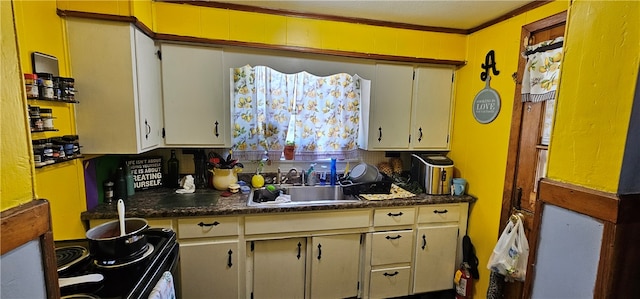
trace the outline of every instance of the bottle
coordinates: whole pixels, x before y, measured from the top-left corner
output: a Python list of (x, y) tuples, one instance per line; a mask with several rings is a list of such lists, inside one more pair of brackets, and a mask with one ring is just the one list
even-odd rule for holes
[(114, 185), (114, 199), (116, 199), (128, 200), (127, 189), (126, 175), (123, 167), (119, 166), (117, 169), (116, 174)]
[(166, 183), (166, 187), (173, 188), (179, 188), (179, 161), (176, 156), (175, 150), (171, 150), (171, 154), (170, 158), (167, 163), (168, 173)]
[(330, 177), (330, 185), (336, 185), (337, 179), (337, 173), (336, 158), (331, 158)]
[(114, 183), (111, 181), (108, 181), (104, 182), (104, 198), (103, 202), (108, 204), (112, 204), (113, 203), (114, 193)]
[(134, 179), (132, 174), (128, 165), (126, 165), (125, 168), (125, 175), (127, 186), (127, 195), (129, 196), (133, 196), (135, 193), (135, 188)]

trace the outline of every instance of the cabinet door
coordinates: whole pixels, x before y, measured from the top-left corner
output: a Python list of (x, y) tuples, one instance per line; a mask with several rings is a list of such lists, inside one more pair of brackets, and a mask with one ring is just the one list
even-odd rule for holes
[(409, 66), (377, 64), (376, 69), (376, 77), (372, 87), (371, 102), (369, 114), (369, 124), (368, 149), (373, 150), (396, 149), (407, 149), (409, 144), (409, 140), (411, 109), (411, 102), (413, 78), (413, 67)]
[(66, 22), (70, 64), (75, 80), (75, 88), (80, 91), (75, 97), (82, 104), (76, 105), (76, 115), (77, 131), (82, 143), (82, 154), (137, 154), (156, 147), (160, 142), (162, 118), (160, 111), (161, 103), (158, 59), (155, 54), (155, 46), (152, 40), (140, 32), (132, 24), (88, 19), (68, 18)]
[(238, 241), (218, 242), (199, 242), (193, 243), (180, 241), (181, 275), (181, 280), (182, 298), (238, 298), (239, 284), (238, 255)]
[(458, 239), (458, 225), (447, 225), (445, 226), (439, 226), (418, 228), (415, 258), (414, 293), (418, 293), (450, 289), (453, 287), (453, 279), (456, 266), (456, 254)]
[(202, 47), (172, 44), (162, 44), (162, 83), (165, 127), (165, 145), (197, 146), (228, 146), (230, 138), (229, 125), (229, 100), (223, 100), (223, 75), (228, 75), (228, 71), (223, 71), (222, 62), (222, 50), (208, 47)]
[(311, 298), (343, 298), (356, 297), (358, 294), (359, 270), (360, 266), (360, 234), (352, 234), (348, 235), (342, 235), (313, 237), (312, 241), (311, 274)]
[(140, 132), (139, 137), (142, 150), (152, 149), (162, 143), (162, 129), (163, 125), (162, 116), (162, 101), (160, 71), (160, 61), (157, 56), (157, 48), (153, 40), (138, 30), (134, 30), (136, 55), (137, 89), (139, 114), (138, 119)]
[(253, 241), (253, 292), (251, 297), (256, 299), (271, 298), (304, 298), (305, 286), (306, 238), (289, 239), (260, 241)]
[(450, 68), (425, 67), (415, 68), (416, 73), (415, 77), (413, 94), (411, 146), (414, 149), (449, 149), (449, 137), (451, 118), (453, 69)]

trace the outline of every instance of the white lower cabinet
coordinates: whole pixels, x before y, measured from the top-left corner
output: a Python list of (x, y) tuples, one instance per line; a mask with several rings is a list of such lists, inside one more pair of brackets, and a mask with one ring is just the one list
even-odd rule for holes
[(252, 291), (251, 298), (344, 298), (357, 296), (360, 276), (360, 234), (346, 234), (272, 240), (253, 241), (248, 244), (251, 248), (249, 255), (249, 280)]
[(157, 225), (177, 227), (178, 241), (180, 243), (182, 298), (310, 298), (314, 299), (335, 298), (389, 298), (449, 289), (453, 288), (453, 274), (462, 259), (461, 238), (466, 234), (468, 203), (453, 203), (415, 206), (288, 213), (273, 213), (227, 216), (188, 217), (176, 219), (154, 219)]
[(419, 293), (444, 290), (453, 288), (453, 279), (456, 266), (456, 255), (458, 236), (458, 224), (450, 225), (427, 227), (422, 227), (417, 229), (417, 237), (414, 268), (414, 293)]
[(240, 294), (240, 270), (242, 266), (240, 262), (241, 249), (238, 237), (239, 233), (239, 217), (212, 217), (182, 218), (177, 220), (177, 227), (178, 241), (180, 245), (180, 265), (182, 298), (238, 298)]
[(370, 298), (386, 298), (404, 296), (408, 295), (410, 280), (410, 266), (400, 266), (402, 267), (397, 267), (374, 270), (371, 271)]
[(210, 241), (205, 241), (201, 242), (180, 242), (182, 298), (238, 298), (239, 282), (238, 241), (224, 241), (220, 242)]
[(271, 298), (304, 298), (305, 290), (306, 239), (307, 238), (293, 238), (289, 239), (257, 241), (253, 241), (250, 246), (252, 247), (250, 256), (253, 260), (252, 265), (252, 292), (251, 297), (256, 299)]
[(311, 262), (310, 297), (314, 299), (319, 298), (344, 298), (357, 297), (360, 278), (360, 263), (361, 241), (361, 234), (347, 234), (345, 235), (317, 236), (312, 238), (312, 254), (310, 258)]

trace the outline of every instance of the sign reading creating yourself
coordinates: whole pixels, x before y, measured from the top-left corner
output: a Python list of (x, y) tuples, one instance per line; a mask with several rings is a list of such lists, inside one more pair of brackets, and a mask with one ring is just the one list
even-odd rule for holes
[(501, 103), (499, 94), (495, 90), (490, 87), (490, 81), (492, 77), (488, 76), (485, 82), (486, 82), (485, 88), (480, 91), (476, 96), (473, 102), (472, 110), (474, 117), (479, 123), (486, 124), (491, 122), (498, 116), (500, 109)]
[(162, 168), (162, 157), (149, 157), (147, 158), (135, 159), (126, 161), (134, 180), (134, 184), (135, 190), (141, 190), (161, 187), (163, 179)]

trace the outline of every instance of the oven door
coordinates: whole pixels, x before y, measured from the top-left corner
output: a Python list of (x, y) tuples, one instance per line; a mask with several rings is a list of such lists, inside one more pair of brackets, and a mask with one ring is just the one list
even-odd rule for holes
[(150, 272), (148, 277), (139, 282), (133, 290), (124, 298), (148, 298), (166, 271), (171, 273), (173, 281), (173, 287), (175, 291), (176, 298), (181, 298), (180, 270), (179, 245), (176, 241), (166, 255), (165, 253), (159, 262), (152, 266), (155, 268)]

